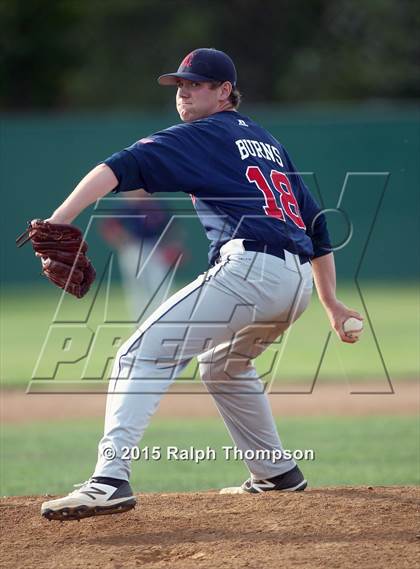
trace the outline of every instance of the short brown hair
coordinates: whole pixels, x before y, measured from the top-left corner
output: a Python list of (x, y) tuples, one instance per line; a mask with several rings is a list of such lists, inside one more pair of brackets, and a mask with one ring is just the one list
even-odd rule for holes
[[(236, 110), (240, 105), (242, 99), (242, 95), (238, 88), (232, 85), (232, 89), (231, 93), (229, 97), (229, 101)], [(222, 81), (218, 81), (216, 82), (211, 82), (211, 88), (214, 89), (222, 85), (223, 83)]]

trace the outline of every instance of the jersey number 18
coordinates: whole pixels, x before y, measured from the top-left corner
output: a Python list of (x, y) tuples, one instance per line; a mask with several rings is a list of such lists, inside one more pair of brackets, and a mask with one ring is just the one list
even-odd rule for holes
[(249, 182), (255, 183), (258, 189), (263, 193), (265, 201), (264, 211), (266, 215), (270, 216), (285, 222), (285, 215), (298, 227), (302, 229), (307, 229), (300, 214), (298, 203), (293, 193), (291, 185), (289, 180), (285, 174), (276, 170), (272, 170), (270, 176), (273, 187), (280, 195), (281, 208), (276, 201), (274, 191), (270, 186), (260, 168), (256, 166), (249, 166), (246, 172), (246, 176)]

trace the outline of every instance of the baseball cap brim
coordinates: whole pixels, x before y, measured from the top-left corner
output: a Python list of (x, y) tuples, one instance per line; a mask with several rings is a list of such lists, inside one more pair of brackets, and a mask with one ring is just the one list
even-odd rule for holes
[(186, 72), (181, 72), (179, 73), (173, 73), (161, 75), (158, 79), (158, 84), (165, 86), (172, 86), (177, 84), (177, 79), (184, 79), (192, 81), (202, 82), (215, 81), (214, 79), (200, 75), (192, 73)]

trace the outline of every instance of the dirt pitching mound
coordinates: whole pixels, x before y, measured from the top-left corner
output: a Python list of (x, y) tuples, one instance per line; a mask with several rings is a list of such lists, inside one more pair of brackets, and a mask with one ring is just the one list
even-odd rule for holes
[(419, 489), (414, 487), (340, 487), (308, 490), (302, 493), (267, 493), (263, 495), (220, 495), (215, 492), (172, 494), (140, 494), (137, 508), (125, 514), (99, 517), (70, 522), (49, 522), (40, 517), (41, 497), (12, 497), (1, 500), (2, 524), (2, 568), (93, 568), (114, 569), (146, 567), (151, 568), (254, 568), (303, 567), (312, 568), (341, 568), (414, 567), (420, 541), (420, 531), (416, 525), (416, 516), (420, 495)]

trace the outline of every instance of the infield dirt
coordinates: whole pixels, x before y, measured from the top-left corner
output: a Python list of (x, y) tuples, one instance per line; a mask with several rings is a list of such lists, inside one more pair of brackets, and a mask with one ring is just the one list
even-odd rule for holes
[[(311, 393), (309, 385), (299, 385), (281, 386), (282, 393), (270, 393), (269, 398), (274, 415), (279, 417), (292, 416), (361, 416), (384, 415), (417, 415), (419, 411), (420, 386), (416, 380), (394, 381), (393, 394), (385, 381), (360, 382), (352, 386), (343, 383), (320, 383)], [(36, 421), (93, 418), (103, 418), (105, 410), (106, 394), (69, 394), (25, 393), (21, 391), (6, 391), (0, 391), (1, 399), (1, 414), (3, 423), (29, 423)], [(177, 386), (163, 397), (155, 417), (203, 418), (219, 416), (211, 397), (198, 384), (186, 394)]]
[(69, 522), (49, 522), (40, 516), (40, 506), (45, 497), (12, 497), (1, 500), (2, 526), (2, 566), (6, 569), (88, 568), (119, 569), (170, 567), (176, 569), (227, 567), (232, 568), (341, 568), (412, 568), (419, 553), (420, 533), (417, 516), (420, 497), (420, 489), (413, 487), (338, 487), (307, 490), (303, 493), (223, 496), (214, 492), (179, 494), (140, 494), (137, 508), (125, 514), (99, 517)]

